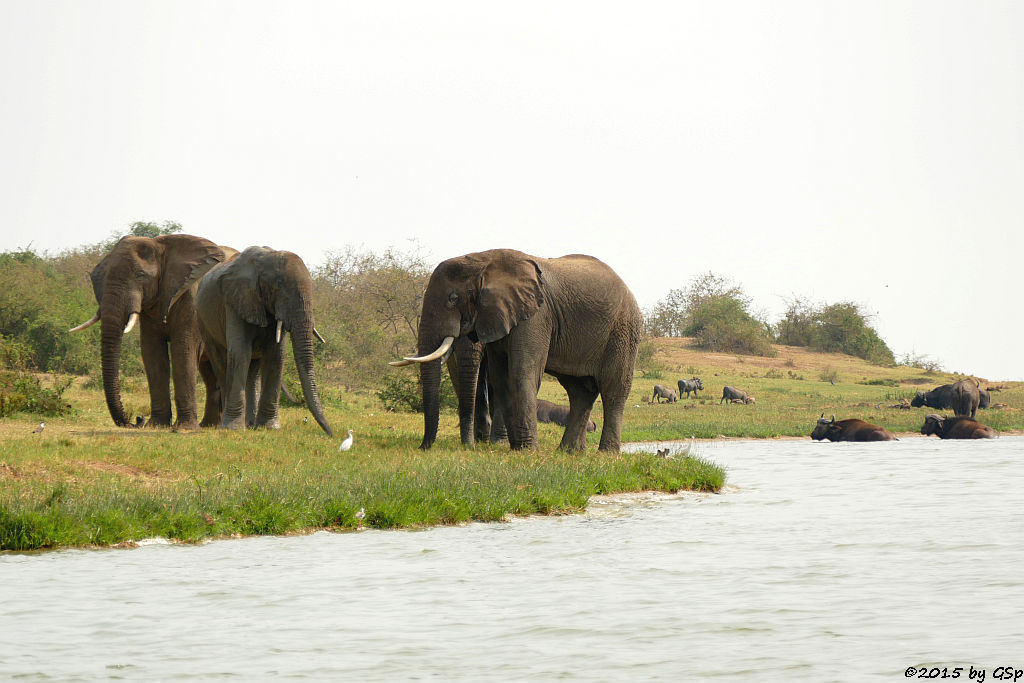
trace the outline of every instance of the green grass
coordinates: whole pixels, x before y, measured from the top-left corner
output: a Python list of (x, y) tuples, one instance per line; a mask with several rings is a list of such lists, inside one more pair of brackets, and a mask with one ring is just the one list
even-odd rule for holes
[[(648, 453), (607, 455), (596, 452), (601, 432), (588, 434), (587, 453), (571, 455), (556, 451), (563, 430), (553, 425), (539, 424), (540, 446), (536, 452), (510, 452), (507, 446), (461, 447), (455, 412), (443, 412), (435, 448), (421, 453), (422, 415), (387, 412), (374, 393), (324, 387), (327, 416), (339, 438), (327, 438), (301, 408), (282, 408), (282, 430), (238, 433), (213, 430), (186, 433), (113, 428), (100, 389), (80, 379), (63, 395), (74, 407), (74, 415), (47, 419), (44, 434), (31, 434), (40, 418), (22, 413), (0, 420), (0, 550), (116, 545), (154, 536), (192, 542), (235, 535), (299, 533), (317, 529), (404, 528), (504, 519), (512, 515), (575, 513), (583, 509), (593, 494), (647, 490), (720, 490), (726, 476), (720, 468), (696, 458), (659, 459)], [(885, 368), (837, 354), (815, 354), (783, 346), (775, 359), (692, 352), (686, 340), (659, 340), (655, 357), (664, 378), (637, 376), (624, 418), (623, 441), (656, 441), (719, 437), (808, 437), (819, 414), (861, 418), (900, 433), (918, 433), (929, 408), (902, 410), (890, 405), (952, 379), (950, 375), (903, 367)], [(1002, 387), (991, 399), (1006, 406), (979, 412), (979, 420), (1005, 433), (1024, 429), (1024, 383), (982, 383)], [(706, 388), (698, 399), (680, 399), (676, 404), (650, 403), (653, 385), (701, 375)], [(124, 399), (128, 411), (144, 414), (149, 410), (145, 381), (126, 381)], [(719, 404), (723, 384), (746, 389), (758, 399), (755, 405)], [(541, 384), (540, 397), (565, 403), (565, 392), (550, 377)], [(349, 428), (355, 430), (356, 446), (345, 454), (336, 449)], [(600, 400), (592, 415), (600, 428), (603, 418)], [(826, 367), (835, 384), (817, 379)]]
[(590, 495), (645, 490), (719, 490), (724, 482), (724, 471), (697, 458), (661, 459), (649, 454), (600, 455), (592, 445), (585, 454), (570, 455), (556, 450), (561, 428), (542, 424), (542, 443), (537, 452), (512, 452), (505, 446), (465, 448), (458, 443), (456, 416), (445, 414), (438, 443), (427, 453), (418, 449), (423, 423), (420, 415), (382, 413), (372, 396), (353, 394), (327, 410), (337, 432), (356, 430), (356, 447), (344, 454), (337, 450), (340, 439), (327, 438), (300, 408), (282, 409), (282, 430), (238, 433), (218, 430), (178, 433), (167, 430), (124, 430), (103, 425), (102, 394), (82, 391), (78, 396), (83, 409), (75, 419), (49, 421), (43, 436), (30, 433), (35, 420), (4, 421), (4, 446), (0, 454), (0, 550), (114, 545), (158, 536), (189, 542), (235, 535), (299, 533), (317, 529), (402, 528), (501, 520), (513, 515), (576, 513), (584, 509)]

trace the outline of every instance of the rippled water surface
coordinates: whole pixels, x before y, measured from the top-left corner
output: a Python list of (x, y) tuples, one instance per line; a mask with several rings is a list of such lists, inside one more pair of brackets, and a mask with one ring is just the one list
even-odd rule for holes
[(1024, 437), (965, 443), (911, 438), (896, 443), (836, 444), (789, 441), (697, 444), (698, 453), (729, 468), (729, 491), (718, 495), (654, 496), (631, 500), (595, 501), (586, 515), (410, 532), (367, 532), (222, 541), (199, 546), (148, 545), (137, 549), (0, 555), (0, 677), (161, 679), (235, 676), (242, 680), (278, 676), (347, 680), (442, 679), (687, 679), (721, 677), (816, 680), (903, 679), (907, 667), (933, 663), (993, 668), (1024, 664)]

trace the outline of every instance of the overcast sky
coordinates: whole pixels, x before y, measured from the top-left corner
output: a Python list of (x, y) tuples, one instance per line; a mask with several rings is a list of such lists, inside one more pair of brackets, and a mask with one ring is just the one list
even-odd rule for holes
[(0, 27), (0, 247), (55, 251), (100, 240), (138, 220), (181, 222), (185, 230), (240, 249), (257, 243), (294, 251), (315, 267), (329, 251), (353, 245), (376, 251), (420, 242), (434, 262), (468, 252), (505, 246), (548, 257), (577, 252), (595, 255), (617, 270), (645, 308), (706, 270), (735, 279), (773, 321), (791, 296), (860, 302), (894, 352), (926, 354), (946, 368), (994, 379), (1024, 379), (1021, 269), (1024, 196), (1024, 4), (1012, 0), (835, 2), (463, 2), (17, 2), (3, 0)]

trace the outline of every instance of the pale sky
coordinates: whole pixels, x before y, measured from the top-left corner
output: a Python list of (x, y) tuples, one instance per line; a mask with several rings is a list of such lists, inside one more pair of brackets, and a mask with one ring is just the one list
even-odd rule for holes
[(0, 0), (0, 251), (25, 247), (51, 252), (103, 239), (137, 220), (180, 222), (187, 231), (239, 249), (255, 244), (294, 251), (315, 267), (329, 250), (407, 248), (415, 238), (434, 261), (473, 251), (507, 246), (545, 257), (582, 252), (604, 259), (623, 277), (644, 309), (706, 270), (733, 278), (774, 321), (791, 295), (860, 302), (897, 356), (912, 351), (989, 379), (1024, 379), (1020, 277), (1024, 188), (1024, 4), (1013, 0), (950, 1), (520, 2), (193, 2)]

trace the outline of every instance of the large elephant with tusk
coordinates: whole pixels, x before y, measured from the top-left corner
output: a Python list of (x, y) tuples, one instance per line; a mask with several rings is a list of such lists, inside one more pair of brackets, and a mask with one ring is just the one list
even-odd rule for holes
[(123, 237), (91, 272), (91, 279), (98, 306), (96, 316), (69, 331), (77, 332), (99, 322), (101, 326), (101, 360), (105, 398), (111, 416), (117, 426), (132, 426), (131, 417), (125, 413), (121, 398), (119, 367), (123, 336), (139, 325), (142, 357), (150, 393), (150, 416), (148, 424), (152, 426), (170, 426), (172, 417), (170, 381), (173, 375), (176, 427), (193, 429), (198, 424), (196, 372), (201, 373), (208, 390), (203, 424), (216, 424), (220, 418), (220, 401), (210, 364), (201, 361), (202, 346), (196, 319), (194, 297), (197, 283), (209, 269), (237, 252), (200, 237), (173, 233), (153, 238), (134, 236)]
[(635, 361), (641, 333), (641, 313), (630, 290), (612, 269), (593, 257), (576, 254), (548, 260), (508, 249), (497, 249), (448, 259), (435, 268), (424, 295), (418, 338), (418, 355), (393, 364), (420, 363), (425, 419), (422, 448), (429, 448), (436, 438), (439, 416), (440, 363), (458, 338), (465, 337), (483, 344), (488, 378), (512, 448), (537, 447), (537, 392), (543, 372), (553, 375), (568, 392), (570, 407), (568, 421), (560, 447), (572, 451), (584, 449), (590, 412), (599, 394), (605, 411), (599, 449), (617, 452), (620, 447), (622, 416), (631, 387)]
[[(199, 328), (223, 397), (222, 428), (244, 429), (248, 412), (254, 427), (279, 428), (279, 401), (283, 368), (282, 333), (289, 333), (296, 366), (308, 408), (325, 433), (333, 435), (320, 399), (313, 364), (313, 338), (321, 338), (313, 323), (312, 300), (312, 279), (302, 259), (293, 253), (254, 246), (212, 269), (202, 280), (196, 298)], [(259, 390), (254, 386), (257, 377), (260, 384)], [(253, 402), (259, 403), (253, 413)]]

